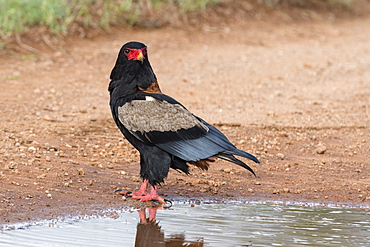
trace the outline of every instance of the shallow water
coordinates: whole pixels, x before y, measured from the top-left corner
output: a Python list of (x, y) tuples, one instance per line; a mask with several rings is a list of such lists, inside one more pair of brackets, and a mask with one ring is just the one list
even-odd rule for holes
[[(370, 246), (370, 211), (345, 208), (321, 207), (304, 207), (297, 205), (277, 205), (258, 203), (203, 204), (197, 205), (186, 203), (176, 203), (169, 209), (158, 210), (154, 208), (141, 211), (135, 210), (131, 212), (125, 211), (109, 213), (116, 217), (101, 217), (75, 218), (63, 221), (49, 221), (14, 225), (6, 230), (2, 230), (0, 234), (0, 246), (138, 246), (145, 247), (170, 246), (257, 246)], [(140, 219), (140, 215), (153, 218), (156, 212), (156, 223), (145, 221), (144, 217)]]

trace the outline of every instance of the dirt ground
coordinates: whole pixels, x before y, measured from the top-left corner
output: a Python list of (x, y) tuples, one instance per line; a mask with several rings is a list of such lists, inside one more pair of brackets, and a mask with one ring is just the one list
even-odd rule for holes
[(175, 29), (167, 28), (152, 30), (116, 29), (111, 34), (90, 39), (69, 38), (62, 48), (55, 50), (38, 46), (45, 53), (37, 56), (5, 51), (0, 52), (0, 225), (12, 222), (54, 218), (59, 216), (91, 212), (107, 208), (118, 208), (141, 204), (115, 195), (116, 188), (135, 190), (140, 185), (138, 153), (122, 136), (112, 120), (108, 103), (109, 97), (107, 90), (109, 75), (121, 46), (128, 41), (135, 40), (147, 43), (151, 63), (159, 80), (162, 90), (184, 104), (190, 110), (224, 132), (237, 147), (253, 154), (261, 161), (261, 165), (246, 161), (255, 170), (257, 178), (244, 169), (223, 161), (217, 161), (207, 173), (194, 168), (190, 177), (172, 170), (160, 191), (165, 198), (172, 200), (260, 200), (269, 201), (330, 203), (368, 208), (370, 201), (370, 18), (349, 20), (303, 23), (277, 24), (254, 21), (219, 27)]

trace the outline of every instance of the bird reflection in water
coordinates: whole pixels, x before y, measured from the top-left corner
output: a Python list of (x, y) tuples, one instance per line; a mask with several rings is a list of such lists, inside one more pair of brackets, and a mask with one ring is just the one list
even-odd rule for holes
[[(186, 241), (184, 233), (172, 235), (169, 237), (165, 238), (164, 234), (165, 235), (156, 219), (157, 210), (164, 209), (161, 207), (149, 207), (148, 209), (144, 208), (139, 211), (139, 215), (140, 221), (137, 226), (137, 230), (135, 242), (135, 247), (185, 247), (203, 247), (204, 245), (203, 238), (196, 241)], [(148, 216), (147, 218), (146, 211), (148, 211)]]

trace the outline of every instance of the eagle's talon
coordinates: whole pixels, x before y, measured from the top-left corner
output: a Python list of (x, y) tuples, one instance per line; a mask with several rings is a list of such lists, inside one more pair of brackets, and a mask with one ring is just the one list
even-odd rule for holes
[(165, 208), (169, 208), (172, 207), (173, 204), (172, 201), (169, 200), (164, 198), (165, 205), (164, 203), (163, 207)]
[(133, 192), (132, 191), (128, 191), (120, 190), (121, 189), (115, 191), (115, 193), (117, 193), (126, 197), (131, 197)]

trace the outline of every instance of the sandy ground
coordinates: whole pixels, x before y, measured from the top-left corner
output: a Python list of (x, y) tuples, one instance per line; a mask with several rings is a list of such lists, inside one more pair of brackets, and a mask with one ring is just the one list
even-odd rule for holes
[(113, 192), (118, 188), (134, 190), (140, 185), (138, 154), (121, 135), (111, 118), (108, 102), (109, 98), (107, 90), (109, 75), (120, 47), (127, 41), (136, 40), (148, 44), (150, 60), (159, 80), (162, 90), (184, 104), (189, 109), (224, 132), (237, 147), (256, 155), (261, 161), (261, 165), (246, 161), (255, 170), (257, 178), (238, 166), (222, 161), (217, 161), (207, 173), (193, 168), (191, 177), (172, 170), (160, 192), (169, 200), (189, 199), (214, 200), (252, 200), (329, 203), (366, 207), (370, 205), (370, 125), (370, 18), (356, 20), (303, 24), (275, 24), (259, 22), (240, 23), (231, 26), (184, 30), (167, 28), (155, 30), (116, 29), (113, 33), (88, 40), (75, 38), (66, 41), (63, 49), (55, 50), (40, 47), (46, 54), (36, 56), (4, 51), (0, 52), (0, 224), (19, 221), (54, 218), (61, 215), (84, 213), (106, 208), (116, 208), (142, 204), (118, 196)]

